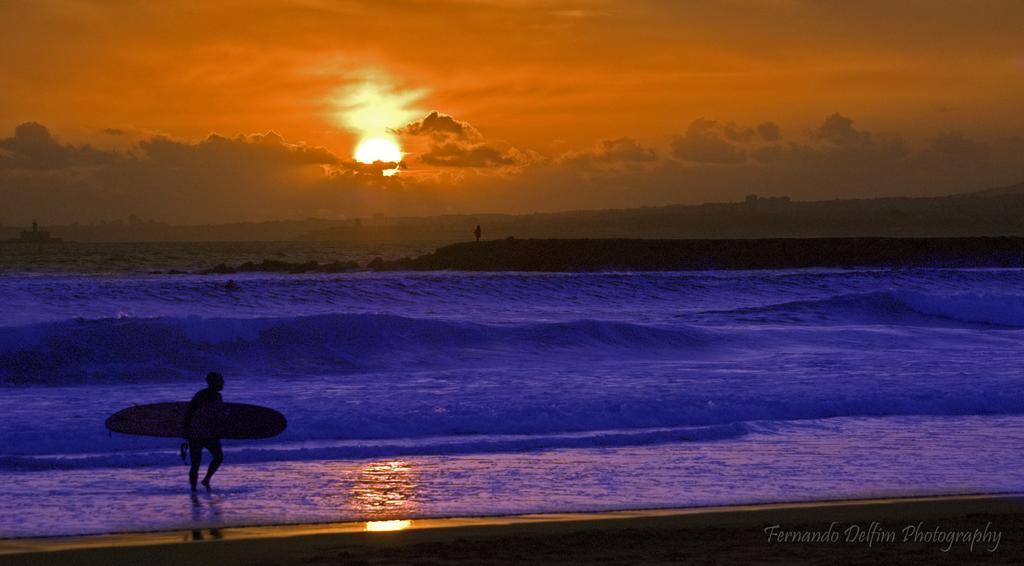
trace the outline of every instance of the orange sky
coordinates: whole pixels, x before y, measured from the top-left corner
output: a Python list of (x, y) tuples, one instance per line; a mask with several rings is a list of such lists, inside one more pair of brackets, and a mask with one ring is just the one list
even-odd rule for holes
[[(191, 147), (214, 133), (229, 137), (274, 131), (288, 148), (320, 146), (341, 160), (350, 160), (359, 135), (336, 118), (345, 94), (370, 80), (387, 86), (394, 95), (410, 94), (407, 110), (420, 118), (434, 110), (474, 129), (472, 138), (448, 139), (424, 134), (401, 138), (408, 162), (393, 183), (412, 196), (381, 198), (379, 179), (334, 187), (338, 191), (365, 191), (363, 197), (297, 205), (284, 214), (350, 216), (378, 206), (395, 213), (582, 208), (733, 199), (748, 192), (790, 194), (800, 198), (942, 193), (1024, 180), (1024, 3), (1015, 0), (978, 2), (745, 0), (711, 2), (497, 1), (352, 2), (315, 0), (127, 3), (66, 1), (3, 2), (0, 15), (7, 24), (0, 54), (0, 141), (0, 196), (24, 213), (48, 200), (39, 196), (61, 174), (60, 195), (89, 193), (105, 204), (82, 215), (88, 221), (104, 210), (159, 217), (174, 189), (139, 170), (157, 160), (139, 145), (161, 135)], [(22, 155), (15, 127), (28, 121), (43, 125), (60, 146), (118, 152), (118, 166), (77, 158), (49, 168), (47, 183), (37, 177), (47, 160)], [(608, 152), (602, 141), (625, 138), (641, 149), (631, 158)], [(945, 150), (965, 161), (960, 170), (928, 173)], [(282, 210), (268, 194), (265, 207), (239, 212), (241, 218), (271, 217)], [(768, 121), (778, 126), (781, 138), (768, 140), (742, 133)], [(876, 173), (830, 186), (829, 176), (866, 167)], [(237, 173), (226, 166), (224, 174), (189, 182), (210, 187)], [(168, 215), (175, 221), (204, 220), (181, 209)], [(355, 173), (348, 165), (303, 162)], [(223, 187), (225, 204), (243, 189)], [(279, 173), (302, 190), (293, 170)], [(691, 130), (702, 117), (715, 125)], [(826, 120), (836, 112), (851, 125)], [(656, 159), (635, 158), (650, 149)], [(549, 186), (568, 192), (551, 196)]]

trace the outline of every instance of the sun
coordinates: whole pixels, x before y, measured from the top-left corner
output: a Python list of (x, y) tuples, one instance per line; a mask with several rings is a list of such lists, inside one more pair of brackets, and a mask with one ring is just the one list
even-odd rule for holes
[(395, 142), (389, 139), (380, 137), (366, 139), (357, 146), (354, 156), (357, 161), (362, 163), (387, 162), (400, 162), (402, 158), (401, 150)]
[[(381, 137), (376, 137), (364, 140), (356, 147), (354, 155), (355, 160), (362, 163), (371, 164), (376, 162), (397, 163), (402, 161), (402, 153), (398, 145), (393, 140)], [(398, 168), (383, 171), (384, 175), (389, 176), (398, 172)]]

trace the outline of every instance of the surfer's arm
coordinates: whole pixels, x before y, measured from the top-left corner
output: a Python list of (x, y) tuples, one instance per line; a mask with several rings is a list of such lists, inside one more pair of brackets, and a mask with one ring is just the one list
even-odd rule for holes
[(187, 432), (190, 426), (194, 411), (192, 404), (190, 403), (185, 412), (183, 423), (182, 432), (182, 436), (187, 438)]
[(198, 393), (189, 403), (186, 409), (183, 421), (182, 436), (187, 437), (190, 425), (198, 404), (197, 400), (199, 396)]

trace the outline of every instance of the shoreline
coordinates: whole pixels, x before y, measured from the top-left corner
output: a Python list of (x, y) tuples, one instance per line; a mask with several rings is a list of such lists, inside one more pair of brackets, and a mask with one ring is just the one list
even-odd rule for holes
[[(1002, 530), (1003, 558), (1012, 559), (1011, 545), (1019, 545), (1024, 531), (1024, 493), (1010, 493), (857, 499), (581, 513), (561, 513), (482, 517), (466, 517), (379, 522), (315, 523), (191, 529), (62, 537), (45, 537), (0, 540), (0, 553), (5, 564), (106, 564), (147, 562), (151, 566), (176, 563), (246, 564), (254, 561), (285, 564), (307, 562), (341, 547), (349, 554), (360, 551), (376, 555), (382, 548), (390, 552), (416, 551), (417, 545), (450, 545), (457, 555), (463, 546), (468, 560), (480, 560), (479, 548), (467, 541), (497, 538), (528, 542), (538, 537), (548, 541), (585, 532), (600, 538), (610, 533), (627, 537), (650, 531), (669, 531), (688, 536), (710, 529), (729, 530), (761, 536), (763, 551), (776, 548), (807, 549), (805, 544), (769, 545), (762, 529), (770, 524), (815, 526), (902, 522), (910, 524), (941, 519), (948, 524), (958, 520)], [(859, 550), (855, 543), (837, 543), (833, 551)], [(910, 543), (886, 546), (890, 550), (921, 549)], [(934, 554), (925, 554), (932, 559), (942, 555), (937, 547)]]

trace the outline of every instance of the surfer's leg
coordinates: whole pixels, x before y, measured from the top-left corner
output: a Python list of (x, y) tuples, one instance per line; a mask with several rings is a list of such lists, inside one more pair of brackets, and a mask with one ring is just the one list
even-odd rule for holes
[(219, 439), (215, 440), (209, 441), (205, 445), (212, 455), (212, 459), (209, 465), (202, 484), (209, 489), (210, 484), (210, 480), (221, 464), (223, 460), (223, 453), (221, 444)]
[(190, 461), (189, 480), (191, 488), (194, 492), (197, 488), (198, 475), (202, 457), (202, 443), (191, 440), (188, 441), (189, 449)]

